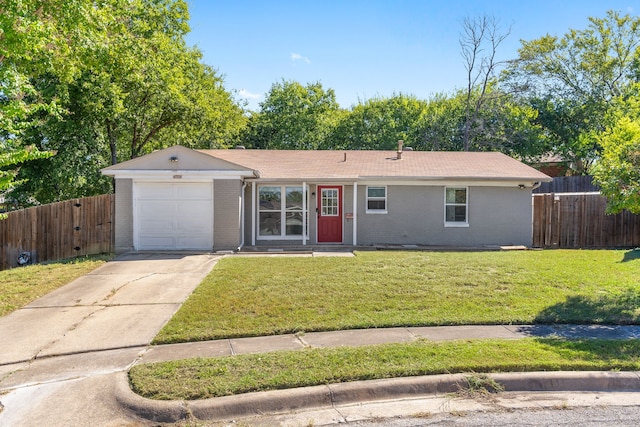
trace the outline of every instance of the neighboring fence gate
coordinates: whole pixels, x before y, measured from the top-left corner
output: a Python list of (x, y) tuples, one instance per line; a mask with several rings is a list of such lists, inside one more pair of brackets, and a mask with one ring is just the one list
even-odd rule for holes
[(22, 252), (29, 252), (31, 262), (40, 262), (77, 256), (113, 252), (113, 231), (112, 223), (114, 204), (114, 195), (109, 194), (66, 201), (10, 212), (7, 219), (0, 221), (0, 270), (18, 266), (18, 258)]
[(634, 247), (640, 246), (640, 216), (632, 214), (626, 211), (615, 215), (606, 215), (606, 198), (599, 193), (554, 193), (549, 194), (533, 194), (533, 246), (548, 248), (577, 248)]

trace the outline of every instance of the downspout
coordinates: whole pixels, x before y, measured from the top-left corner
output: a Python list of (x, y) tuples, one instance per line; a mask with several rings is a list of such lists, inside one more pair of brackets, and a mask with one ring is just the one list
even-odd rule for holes
[(540, 187), (542, 183), (543, 182), (536, 182), (532, 187), (532, 191)]
[(236, 252), (240, 252), (244, 245), (245, 235), (245, 225), (244, 227), (245, 222), (244, 218), (245, 214), (245, 190), (247, 185), (247, 181), (243, 181), (240, 199), (240, 230), (241, 234), (240, 239), (240, 244), (236, 250)]

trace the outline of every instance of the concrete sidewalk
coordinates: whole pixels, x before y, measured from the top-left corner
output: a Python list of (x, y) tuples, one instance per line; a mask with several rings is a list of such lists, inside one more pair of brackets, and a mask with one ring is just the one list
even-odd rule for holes
[[(137, 417), (157, 422), (175, 422), (193, 417), (202, 420), (219, 421), (286, 413), (293, 419), (304, 420), (295, 414), (311, 410), (316, 414), (332, 414), (336, 407), (373, 404), (384, 401), (403, 399), (415, 399), (426, 396), (443, 398), (445, 394), (454, 393), (466, 387), (466, 375), (439, 375), (366, 381), (255, 393), (194, 401), (155, 401), (137, 396), (130, 390), (127, 375), (122, 373), (116, 386), (116, 398), (121, 405)], [(310, 347), (317, 348), (409, 342), (419, 339), (437, 341), (475, 339), (520, 339), (529, 337), (586, 338), (623, 339), (640, 338), (640, 326), (568, 325), (490, 325), (484, 326), (420, 327), (355, 330), (230, 339), (201, 342), (152, 346), (143, 353), (137, 363), (146, 363), (200, 357), (217, 357), (285, 350), (298, 350)], [(558, 392), (575, 391), (588, 392), (599, 391), (640, 392), (640, 372), (534, 372), (497, 374), (489, 375), (503, 385), (508, 392)], [(640, 404), (635, 393), (622, 402), (634, 401)]]
[(474, 339), (517, 339), (535, 337), (542, 338), (593, 339), (597, 338), (608, 339), (621, 339), (640, 338), (640, 326), (576, 325), (474, 325), (464, 326), (412, 327), (350, 330), (327, 332), (317, 332), (259, 337), (241, 338), (153, 346), (149, 347), (141, 357), (138, 363), (146, 363), (200, 357), (217, 357), (287, 350), (298, 350), (309, 347), (314, 348), (373, 345), (377, 344), (410, 342), (419, 339), (435, 341)]

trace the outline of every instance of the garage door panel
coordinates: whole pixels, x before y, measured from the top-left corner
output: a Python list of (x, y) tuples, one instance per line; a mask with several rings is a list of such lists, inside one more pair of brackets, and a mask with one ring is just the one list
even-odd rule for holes
[(175, 183), (148, 182), (136, 184), (136, 212), (135, 225), (137, 232), (137, 250), (211, 250), (213, 246), (213, 216), (212, 183)]
[(201, 235), (199, 236), (186, 236), (178, 237), (176, 241), (176, 249), (189, 249), (206, 247), (209, 243), (209, 239)]
[(163, 185), (159, 183), (138, 183), (139, 195), (139, 199), (146, 200), (152, 199), (161, 200), (165, 199), (172, 196), (173, 188), (169, 185)]
[(173, 236), (141, 236), (139, 239), (139, 250), (168, 249), (178, 249), (176, 246), (176, 238)]
[(179, 233), (187, 233), (193, 235), (208, 234), (212, 232), (212, 226), (208, 224), (200, 223), (195, 223), (181, 222), (176, 224), (176, 231)]
[[(186, 187), (188, 188), (182, 188), (178, 187), (179, 191), (179, 194), (176, 194), (176, 198), (180, 200), (196, 200), (211, 199), (211, 186), (208, 184), (193, 184)], [(175, 184), (178, 186), (181, 184)]]
[(177, 216), (187, 219), (191, 217), (201, 217), (209, 213), (212, 209), (212, 204), (211, 200), (191, 200), (189, 201), (184, 201), (181, 203), (177, 204), (175, 208)]
[(140, 200), (139, 209), (138, 209), (142, 219), (152, 218), (157, 217), (159, 212), (168, 212), (170, 213), (176, 210), (177, 203), (167, 200), (166, 201), (154, 200)]
[(175, 221), (170, 218), (158, 218), (156, 219), (148, 219), (141, 221), (139, 228), (139, 232), (141, 236), (146, 236), (151, 234), (156, 235), (162, 236), (171, 235), (175, 234), (176, 230)]

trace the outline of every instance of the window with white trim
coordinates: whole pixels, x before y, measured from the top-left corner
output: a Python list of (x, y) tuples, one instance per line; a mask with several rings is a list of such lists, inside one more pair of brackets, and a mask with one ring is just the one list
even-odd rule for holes
[(302, 237), (303, 229), (303, 190), (302, 186), (260, 186), (258, 191), (259, 205), (259, 236), (264, 237), (280, 238), (295, 237)]
[(461, 227), (468, 226), (468, 188), (464, 187), (447, 187), (445, 190), (445, 226), (459, 226)]
[(366, 205), (366, 213), (387, 213), (387, 186), (367, 186)]

